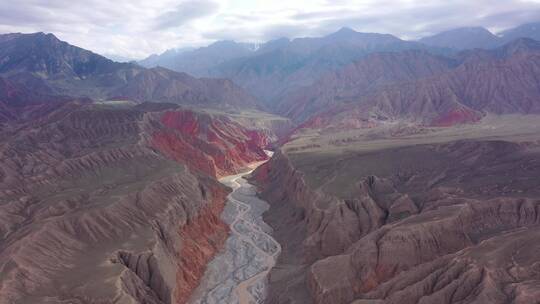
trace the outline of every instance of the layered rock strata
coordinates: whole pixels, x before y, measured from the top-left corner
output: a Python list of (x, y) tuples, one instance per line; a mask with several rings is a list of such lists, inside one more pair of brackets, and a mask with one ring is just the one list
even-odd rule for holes
[[(185, 303), (204, 272), (206, 264), (223, 245), (229, 230), (220, 219), (228, 189), (215, 180), (216, 173), (234, 173), (246, 164), (264, 158), (265, 137), (227, 120), (217, 121), (210, 115), (175, 108), (154, 111), (137, 107), (112, 107), (81, 103), (69, 104), (42, 113), (34, 120), (19, 120), (17, 127), (3, 130), (0, 153), (0, 303)], [(180, 155), (187, 150), (178, 150), (174, 155), (164, 146), (155, 144), (156, 134), (172, 134), (167, 142), (171, 146), (195, 147), (202, 152), (195, 157)], [(194, 134), (175, 126), (187, 124), (191, 125), (194, 120), (198, 130), (220, 130)], [(209, 162), (204, 171), (200, 162)], [(206, 137), (205, 144), (197, 137)]]
[[(535, 173), (539, 168), (537, 144), (480, 140), (405, 147), (338, 157), (336, 164), (331, 157), (311, 163), (323, 180), (316, 179), (306, 168), (310, 162), (290, 159), (291, 155), (280, 153), (256, 172), (255, 177), (261, 189), (261, 195), (272, 204), (266, 219), (276, 231), (276, 238), (283, 246), (282, 256), (270, 276), (270, 296), (267, 303), (487, 303), (526, 303), (535, 297), (540, 278), (534, 269), (539, 262), (534, 244), (540, 219), (538, 215), (540, 185)], [(348, 174), (347, 181), (339, 179)]]

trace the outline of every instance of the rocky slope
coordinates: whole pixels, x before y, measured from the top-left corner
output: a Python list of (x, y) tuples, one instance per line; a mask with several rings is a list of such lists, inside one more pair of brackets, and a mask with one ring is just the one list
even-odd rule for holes
[(295, 127), (295, 124), (289, 119), (285, 117), (264, 112), (258, 111), (222, 112), (218, 111), (206, 111), (214, 115), (225, 116), (237, 123), (249, 129), (258, 130), (266, 135), (266, 136), (271, 142), (273, 146), (277, 145), (279, 141), (283, 140)]
[(301, 89), (288, 95), (286, 99), (281, 102), (278, 108), (278, 112), (299, 122), (305, 121), (311, 116), (324, 111), (330, 115), (335, 112), (335, 107), (344, 104), (349, 104), (366, 98), (378, 88), (397, 83), (406, 83), (421, 78), (425, 78), (448, 71), (456, 64), (455, 60), (448, 58), (433, 55), (424, 51), (406, 51), (398, 53), (378, 53), (367, 56), (362, 60), (353, 63), (338, 71), (327, 74), (307, 89)]
[(534, 268), (538, 261), (533, 244), (537, 234), (540, 185), (536, 173), (539, 168), (538, 138), (521, 142), (516, 135), (510, 140), (491, 140), (481, 139), (458, 141), (440, 139), (441, 133), (433, 136), (439, 140), (418, 145), (419, 137), (411, 137), (411, 144), (403, 143), (402, 135), (395, 139), (400, 146), (373, 146), (367, 150), (346, 142), (341, 150), (326, 151), (306, 143), (306, 149), (289, 149), (291, 145), (254, 173), (262, 196), (270, 202), (271, 208), (265, 219), (275, 230), (274, 236), (282, 244), (283, 252), (270, 276), (270, 303), (499, 303), (529, 303), (536, 295), (540, 278)]
[(379, 54), (368, 57), (345, 68), (336, 73), (329, 74), (313, 85), (291, 94), (281, 103), (280, 111), (298, 122), (304, 122), (301, 127), (314, 128), (354, 128), (370, 126), (389, 121), (405, 120), (424, 125), (447, 126), (478, 121), (487, 113), (505, 114), (512, 113), (535, 114), (540, 112), (540, 105), (537, 101), (540, 94), (537, 81), (540, 46), (538, 42), (526, 39), (520, 39), (495, 50), (489, 51), (482, 50), (466, 51), (454, 58), (448, 58), (415, 52), (405, 52), (394, 54)]
[(211, 176), (238, 172), (249, 162), (262, 159), (266, 137), (257, 131), (251, 131), (225, 118), (178, 108), (170, 105), (111, 106), (76, 102), (67, 102), (32, 119), (10, 122), (10, 128), (2, 129), (2, 143), (0, 147), (0, 303), (184, 303), (197, 285), (207, 263), (225, 242), (229, 228), (219, 219), (228, 191)]
[(264, 133), (257, 131), (247, 130), (238, 124), (225, 117), (215, 117), (205, 114), (201, 114), (191, 111), (167, 111), (164, 113), (160, 113), (158, 118), (163, 127), (156, 131), (148, 131), (152, 136), (152, 146), (159, 150), (170, 158), (187, 163), (210, 176), (219, 177), (236, 173), (251, 162), (265, 160), (267, 156), (262, 148), (269, 146), (269, 141)]

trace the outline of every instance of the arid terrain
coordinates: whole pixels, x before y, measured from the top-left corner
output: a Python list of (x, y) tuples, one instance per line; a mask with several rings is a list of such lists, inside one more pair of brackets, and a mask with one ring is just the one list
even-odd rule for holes
[[(217, 41), (205, 46), (169, 50), (138, 61), (118, 62), (69, 43), (50, 33), (0, 33), (0, 304), (208, 304), (212, 303), (269, 304), (527, 304), (540, 302), (540, 23), (517, 25), (512, 22), (497, 33), (478, 26), (445, 30), (411, 41), (389, 34), (361, 32), (345, 27), (313, 37), (279, 38), (259, 43)], [(206, 2), (181, 2), (190, 13), (167, 11), (165, 18), (191, 19), (191, 13), (217, 15)], [(167, 22), (152, 25), (152, 35), (158, 38)], [(89, 38), (101, 33), (91, 30), (77, 36)], [(326, 14), (296, 15), (298, 21)], [(203, 42), (213, 41), (217, 32), (208, 32)], [(115, 38), (107, 47), (126, 47)], [(258, 18), (230, 15), (227, 20)], [(138, 48), (145, 49), (149, 41), (138, 41)], [(92, 11), (91, 18), (106, 18)]]
[(252, 170), (239, 174), (220, 179), (222, 183), (229, 185), (234, 190), (229, 194), (228, 202), (222, 215), (223, 219), (231, 228), (231, 233), (223, 251), (209, 264), (201, 283), (195, 291), (190, 302), (199, 304), (222, 303), (263, 303), (267, 292), (267, 277), (281, 251), (280, 245), (271, 237), (272, 229), (262, 220), (261, 215), (268, 210), (269, 205), (256, 197), (255, 187), (246, 182), (243, 177), (250, 174)]
[(540, 259), (534, 246), (539, 221), (540, 183), (537, 176), (540, 171), (540, 116), (505, 115), (488, 117), (476, 124), (442, 128), (393, 124), (367, 129), (320, 133), (310, 130), (292, 138), (272, 160), (257, 170), (253, 177), (263, 190), (262, 195), (272, 206), (264, 218), (275, 230), (276, 239), (282, 244), (283, 250), (277, 265), (270, 273), (270, 303), (411, 303), (532, 303), (536, 300), (540, 277), (535, 268)]
[(0, 303), (186, 303), (201, 281), (207, 265), (224, 246), (231, 229), (221, 217), (230, 189), (219, 182), (217, 178), (242, 172), (251, 164), (269, 159), (264, 150), (292, 127), (288, 119), (260, 111), (250, 95), (227, 80), (201, 79), (163, 69), (148, 70), (134, 64), (120, 64), (61, 41), (52, 35), (38, 34), (0, 35), (1, 80), (0, 85), (0, 270)]
[(213, 178), (238, 172), (251, 162), (268, 158), (262, 149), (267, 143), (264, 133), (247, 130), (227, 118), (176, 108), (154, 111), (138, 107), (124, 107), (87, 104), (68, 104), (63, 107), (3, 135), (0, 167), (2, 172), (0, 213), (2, 242), (0, 259), (2, 271), (0, 297), (2, 303), (67, 302), (72, 303), (99, 303), (113, 299), (122, 303), (173, 303), (185, 301), (202, 275), (205, 265), (226, 240), (229, 229), (220, 219), (228, 190)]

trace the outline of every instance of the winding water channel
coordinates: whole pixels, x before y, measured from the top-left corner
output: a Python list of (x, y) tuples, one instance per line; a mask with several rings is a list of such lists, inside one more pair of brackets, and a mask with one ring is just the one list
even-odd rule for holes
[(231, 231), (230, 235), (226, 242), (225, 249), (214, 258), (209, 264), (200, 285), (194, 293), (190, 302), (194, 304), (233, 303), (247, 304), (256, 303), (263, 303), (266, 294), (267, 282), (267, 276), (270, 270), (275, 264), (277, 258), (281, 251), (281, 245), (271, 237), (272, 230), (262, 219), (262, 215), (269, 207), (268, 203), (256, 197), (256, 187), (248, 183), (244, 177), (252, 171), (223, 178), (220, 181), (234, 190), (229, 194), (227, 203), (221, 218), (230, 225)]

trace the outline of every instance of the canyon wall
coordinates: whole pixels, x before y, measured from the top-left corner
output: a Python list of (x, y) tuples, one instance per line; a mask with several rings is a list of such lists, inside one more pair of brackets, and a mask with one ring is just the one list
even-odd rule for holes
[[(460, 141), (447, 143), (399, 148), (399, 159), (395, 149), (338, 158), (340, 165), (331, 165), (332, 157), (309, 164), (303, 156), (297, 165), (287, 153), (277, 152), (272, 160), (257, 170), (253, 177), (259, 185), (261, 196), (270, 202), (271, 208), (266, 217), (284, 249), (278, 265), (271, 273), (269, 303), (435, 303), (528, 303), (536, 297), (540, 279), (536, 271), (537, 255), (525, 253), (536, 252), (540, 206), (538, 181), (534, 177), (534, 171), (539, 169), (537, 144), (500, 141)], [(325, 178), (320, 183), (312, 176), (306, 177), (308, 166), (319, 166), (316, 172)], [(344, 181), (337, 179), (344, 175), (349, 176), (345, 182), (352, 190), (335, 190), (334, 185), (343, 186)], [(292, 251), (301, 252), (295, 256)]]
[(153, 111), (139, 107), (110, 107), (76, 102), (43, 112), (35, 119), (19, 120), (17, 127), (3, 129), (0, 155), (0, 303), (185, 303), (204, 271), (206, 264), (221, 247), (228, 235), (228, 227), (219, 219), (229, 190), (215, 180), (215, 176), (238, 173), (247, 163), (267, 158), (263, 150), (268, 143), (263, 133), (246, 129), (239, 124), (206, 114), (175, 108)]
[(185, 162), (194, 168), (210, 176), (219, 177), (236, 173), (243, 169), (251, 162), (265, 160), (267, 156), (263, 149), (269, 145), (269, 138), (261, 131), (247, 129), (224, 116), (215, 116), (189, 111), (166, 111), (166, 112), (148, 116), (146, 126), (160, 126), (145, 133), (151, 134), (150, 145), (160, 151), (165, 155), (177, 161)]
[(265, 219), (274, 229), (274, 237), (282, 246), (282, 251), (275, 268), (271, 270), (268, 303), (309, 303), (316, 300), (307, 285), (306, 274), (314, 262), (325, 257), (336, 255), (343, 252), (364, 234), (382, 225), (383, 212), (367, 195), (363, 200), (355, 202), (353, 207), (350, 202), (326, 194), (308, 186), (304, 180), (303, 173), (295, 169), (287, 157), (282, 152), (277, 151), (271, 160), (257, 169), (253, 176), (253, 180), (259, 185), (261, 197), (268, 201), (271, 205), (270, 210), (264, 215)]

